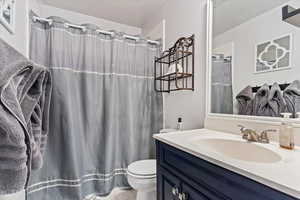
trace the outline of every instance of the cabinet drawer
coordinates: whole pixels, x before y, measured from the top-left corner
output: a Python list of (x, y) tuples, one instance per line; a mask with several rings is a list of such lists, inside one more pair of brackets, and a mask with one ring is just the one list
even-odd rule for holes
[(246, 199), (257, 200), (294, 200), (296, 199), (262, 184), (235, 173), (224, 168), (218, 166), (199, 158), (170, 146), (160, 142), (157, 143), (158, 155), (158, 165), (177, 175), (181, 178), (186, 180), (190, 180), (198, 184), (209, 191), (222, 197), (221, 199), (225, 199), (242, 200)]

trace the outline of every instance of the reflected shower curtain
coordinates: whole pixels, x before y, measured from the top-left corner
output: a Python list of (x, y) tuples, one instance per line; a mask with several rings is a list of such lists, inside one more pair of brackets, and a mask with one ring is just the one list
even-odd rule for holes
[(233, 101), (232, 80), (232, 68), (231, 57), (224, 58), (224, 56), (219, 54), (218, 55), (214, 55), (212, 59), (212, 79), (211, 100), (211, 113), (228, 114), (233, 114)]
[(154, 57), (159, 54), (159, 46), (147, 44), (144, 40), (138, 41), (124, 40), (121, 33), (116, 33), (114, 37), (96, 33), (97, 26), (85, 24), (88, 28), (86, 32), (75, 28), (68, 28), (64, 27), (65, 20), (57, 17), (51, 17), (55, 21), (51, 26), (37, 22), (32, 22), (31, 29), (31, 59), (50, 68), (53, 78), (53, 96), (51, 101), (50, 118), (50, 129), (43, 167), (40, 171), (33, 174), (27, 191), (29, 200), (81, 200), (91, 194), (106, 195), (115, 187), (129, 188), (126, 177), (126, 168), (131, 162), (142, 159), (154, 158), (154, 142), (152, 138), (153, 133), (158, 133), (162, 125), (162, 96), (154, 91), (153, 76), (153, 69)]

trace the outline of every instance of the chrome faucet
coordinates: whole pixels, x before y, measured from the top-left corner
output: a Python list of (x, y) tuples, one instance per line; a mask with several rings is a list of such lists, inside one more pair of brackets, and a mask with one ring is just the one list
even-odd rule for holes
[(257, 142), (259, 137), (255, 130), (253, 129), (245, 128), (244, 126), (240, 125), (237, 126), (239, 127), (242, 134), (243, 134), (242, 138), (250, 142)]
[(271, 142), (270, 141), (268, 135), (269, 132), (276, 132), (276, 130), (274, 129), (268, 129), (261, 132), (261, 134), (257, 134), (257, 132), (253, 129), (245, 128), (244, 126), (240, 125), (238, 125), (242, 134), (244, 135), (241, 137), (249, 142), (267, 143)]

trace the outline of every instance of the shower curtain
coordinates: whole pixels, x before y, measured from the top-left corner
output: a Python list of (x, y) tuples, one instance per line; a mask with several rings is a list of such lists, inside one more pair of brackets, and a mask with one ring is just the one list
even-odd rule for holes
[(145, 40), (135, 41), (123, 38), (121, 33), (117, 33), (113, 36), (100, 34), (95, 31), (98, 27), (88, 24), (83, 25), (88, 29), (84, 32), (83, 30), (64, 26), (67, 21), (58, 17), (51, 17), (54, 21), (52, 25), (46, 23), (32, 22), (31, 29), (31, 42), (30, 55), (32, 60), (50, 68), (53, 78), (53, 95), (51, 100), (50, 117), (50, 128), (43, 168), (32, 175), (27, 192), (29, 200), (81, 200), (91, 194), (106, 195), (115, 187), (129, 188), (126, 177), (126, 168), (131, 162), (142, 159), (154, 158), (154, 142), (152, 138), (153, 133), (158, 133), (162, 126), (162, 94), (154, 92), (153, 75), (154, 57), (159, 55), (160, 46), (148, 44)]
[(232, 80), (232, 68), (231, 57), (228, 57), (224, 58), (224, 55), (214, 55), (212, 61), (212, 79), (211, 100), (211, 112), (213, 113), (224, 114), (233, 114), (233, 101)]

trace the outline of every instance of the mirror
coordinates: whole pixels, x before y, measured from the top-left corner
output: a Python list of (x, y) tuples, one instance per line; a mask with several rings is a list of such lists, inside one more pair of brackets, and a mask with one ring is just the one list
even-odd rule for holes
[(294, 0), (213, 0), (212, 30), (210, 31), (211, 41), (209, 71), (210, 92), (209, 103), (209, 113), (214, 114), (238, 115), (272, 117), (280, 117), (282, 112), (287, 112), (292, 113), (294, 118), (300, 110), (300, 38), (300, 16), (292, 16), (293, 20), (285, 19), (284, 7), (288, 6), (296, 9), (300, 8), (300, 1)]

